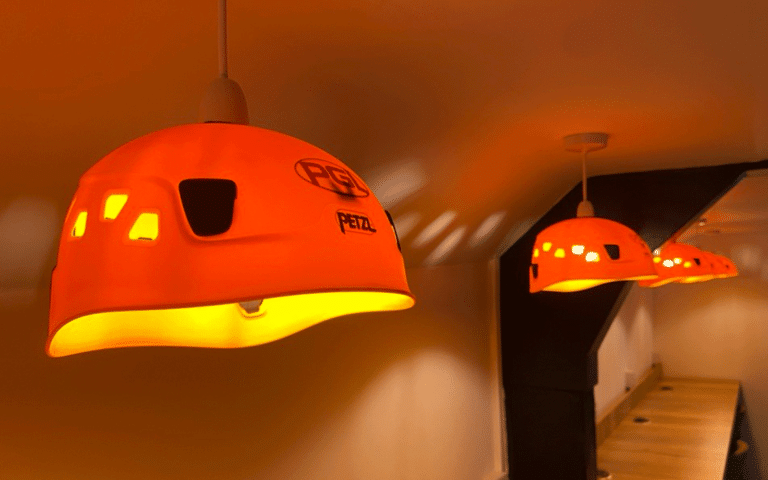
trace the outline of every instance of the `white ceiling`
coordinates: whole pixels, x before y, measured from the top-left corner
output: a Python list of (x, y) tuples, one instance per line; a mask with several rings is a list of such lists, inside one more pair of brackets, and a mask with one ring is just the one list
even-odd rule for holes
[[(700, 2), (632, 1), (388, 0), (356, 0), (256, 2), (229, 0), (230, 76), (241, 84), (249, 102), (252, 124), (278, 130), (318, 145), (351, 166), (372, 186), (398, 222), (408, 266), (478, 260), (491, 257), (513, 241), (579, 180), (579, 156), (563, 151), (562, 137), (582, 131), (604, 131), (612, 135), (607, 149), (590, 155), (589, 173), (596, 174), (759, 160), (768, 157), (768, 1)], [(59, 223), (82, 172), (109, 151), (136, 137), (168, 126), (195, 121), (202, 92), (216, 74), (216, 1), (138, 0), (129, 2), (12, 0), (4, 2), (0, 19), (0, 55), (5, 72), (0, 77), (0, 129), (4, 143), (4, 174), (0, 178), (0, 221), (4, 270), (9, 263), (19, 270), (0, 272), (1, 289), (32, 284), (47, 285)]]
[(758, 234), (768, 232), (768, 170), (752, 170), (730, 190), (712, 205), (701, 217), (699, 221), (693, 224), (680, 234), (678, 240), (684, 243), (695, 244), (708, 237), (747, 234)]

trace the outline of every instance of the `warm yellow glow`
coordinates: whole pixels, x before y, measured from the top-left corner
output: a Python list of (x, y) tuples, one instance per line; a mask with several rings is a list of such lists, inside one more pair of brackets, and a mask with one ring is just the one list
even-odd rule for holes
[(674, 266), (673, 260), (667, 259), (663, 261), (662, 265), (665, 267), (670, 268)]
[(613, 281), (609, 279), (580, 279), (578, 280), (570, 280), (556, 283), (546, 287), (542, 290), (556, 292), (573, 292), (587, 289), (606, 283)]
[(595, 252), (588, 252), (585, 258), (586, 262), (598, 262), (600, 259), (599, 254)]
[(685, 268), (690, 268), (692, 265), (690, 261), (686, 261), (686, 263), (685, 261), (683, 265), (684, 267)]
[(576, 255), (580, 255), (584, 253), (585, 247), (582, 245), (573, 245), (571, 249), (572, 253)]
[(550, 242), (544, 242), (542, 246), (542, 248), (544, 252), (548, 252), (552, 247), (552, 243)]
[(81, 211), (78, 215), (72, 229), (71, 234), (74, 237), (83, 237), (86, 227), (87, 219), (87, 211)]
[(649, 280), (653, 280), (658, 278), (658, 275), (652, 274), (654, 275), (644, 275), (633, 277), (622, 279), (620, 280), (634, 281)]
[(122, 209), (126, 203), (128, 199), (128, 194), (113, 194), (108, 196), (105, 202), (103, 215), (104, 219), (113, 220), (117, 218)]
[(652, 288), (656, 288), (676, 281), (680, 279), (682, 277), (670, 277), (672, 278), (668, 278), (661, 280), (646, 286)]
[(561, 292), (573, 292), (588, 289), (599, 285), (616, 281), (630, 281), (651, 280), (658, 277), (655, 275), (647, 275), (628, 278), (616, 279), (586, 279), (568, 280), (556, 283), (543, 288), (544, 291)]
[(715, 275), (709, 274), (705, 275), (685, 277), (683, 277), (676, 280), (680, 283), (697, 283), (711, 280), (716, 278)]
[(54, 336), (49, 347), (50, 355), (56, 357), (99, 349), (138, 346), (184, 346), (218, 348), (235, 348), (267, 343), (287, 336), (331, 318), (361, 312), (402, 310), (413, 306), (414, 300), (409, 296), (399, 293), (358, 291), (354, 292), (329, 292), (270, 298), (264, 300), (257, 315), (249, 315), (236, 303), (175, 309), (108, 312), (92, 314), (77, 318), (64, 325)]
[(674, 264), (678, 264), (682, 263), (682, 259), (680, 257), (676, 257), (675, 259), (674, 257)]
[(657, 256), (653, 258), (653, 262), (655, 263), (659, 263), (661, 260), (661, 258)]
[(149, 241), (157, 239), (158, 235), (159, 225), (158, 215), (155, 213), (141, 213), (136, 220), (130, 230), (129, 235), (129, 240), (149, 240)]
[(536, 249), (534, 249), (533, 256), (535, 258), (539, 257), (539, 251), (536, 247)]
[(564, 249), (560, 248), (557, 248), (554, 255), (557, 258), (563, 258), (565, 257), (565, 253)]

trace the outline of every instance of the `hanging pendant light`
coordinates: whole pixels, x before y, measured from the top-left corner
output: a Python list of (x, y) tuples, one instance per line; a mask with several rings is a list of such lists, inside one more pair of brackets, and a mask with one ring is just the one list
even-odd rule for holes
[(715, 279), (719, 265), (720, 264), (713, 253), (706, 251), (700, 250), (702, 261), (702, 267), (701, 272), (691, 272), (687, 275), (675, 281), (678, 283), (698, 283)]
[[(727, 257), (709, 252), (705, 252), (712, 268), (711, 277), (706, 279), (720, 279), (738, 276), (738, 270), (733, 262)], [(707, 224), (707, 217), (701, 217), (696, 224), (695, 229), (697, 236), (700, 234), (699, 229)]]
[[(676, 281), (679, 283), (697, 283), (714, 279), (726, 278), (732, 276), (736, 276), (738, 272), (734, 264), (727, 258), (705, 250), (701, 250), (703, 261), (706, 265), (705, 271), (701, 273), (687, 276)], [(700, 234), (699, 229), (707, 224), (707, 218), (703, 217), (696, 222), (695, 229), (697, 236)]]
[(366, 184), (344, 164), (317, 147), (280, 133), (248, 126), (245, 98), (240, 87), (226, 76), (226, 3), (220, 0), (219, 56), (220, 78), (212, 83), (200, 107), (206, 123), (172, 127), (136, 139), (107, 155), (83, 175), (65, 220), (52, 280), (47, 353), (55, 357), (105, 348), (147, 346), (243, 347), (274, 341), (330, 318), (353, 313), (407, 309), (413, 304), (393, 223)]
[(713, 252), (703, 251), (704, 262), (707, 264), (707, 272), (703, 274), (690, 276), (677, 281), (681, 283), (697, 283), (710, 280), (734, 277), (738, 275), (738, 270), (731, 260), (726, 257), (712, 253)]
[[(658, 274), (657, 278), (640, 282), (642, 287), (657, 287), (672, 283), (698, 283), (715, 279), (727, 278), (738, 275), (738, 270), (731, 260), (726, 257), (689, 245), (676, 242), (677, 235), (654, 252), (654, 265)], [(696, 223), (696, 234), (699, 235), (699, 228), (706, 224), (707, 218), (701, 218)]]
[(657, 278), (642, 281), (638, 283), (644, 287), (659, 287), (672, 282), (685, 283), (693, 283), (707, 280), (713, 278), (712, 274), (713, 270), (712, 259), (709, 253), (690, 245), (679, 243), (673, 241), (663, 246), (655, 251), (653, 260), (656, 270)]
[(722, 255), (712, 254), (714, 258), (714, 265), (715, 263), (714, 274), (715, 278), (721, 279), (734, 277), (739, 275), (738, 269), (735, 265), (729, 258)]
[(567, 136), (565, 140), (566, 150), (582, 153), (582, 187), (583, 199), (577, 210), (577, 218), (561, 221), (542, 230), (536, 237), (529, 273), (530, 292), (546, 291), (567, 292), (583, 290), (609, 282), (655, 278), (655, 272), (650, 251), (645, 243), (634, 231), (615, 221), (594, 217), (594, 209), (587, 199), (586, 158), (588, 152), (606, 148), (608, 135), (604, 133), (586, 133)]

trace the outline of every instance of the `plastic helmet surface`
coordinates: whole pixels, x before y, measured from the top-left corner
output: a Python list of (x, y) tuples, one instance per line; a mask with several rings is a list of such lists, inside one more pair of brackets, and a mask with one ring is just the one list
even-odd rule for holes
[(51, 357), (113, 347), (160, 345), (233, 348), (254, 345), (279, 339), (327, 319), (357, 312), (406, 309), (413, 305), (393, 224), (366, 184), (343, 163), (309, 143), (269, 130), (235, 124), (207, 123), (172, 127), (131, 141), (106, 156), (83, 175), (65, 220), (52, 281), (47, 351)]
[(720, 279), (734, 277), (739, 275), (738, 269), (736, 266), (729, 258), (722, 255), (713, 254), (715, 258), (717, 266), (715, 272), (715, 277)]
[(530, 292), (548, 291), (565, 292), (582, 290), (609, 282), (653, 278), (655, 274), (650, 250), (643, 240), (631, 229), (615, 221), (594, 217), (578, 217), (553, 224), (540, 232), (535, 241), (529, 273)]
[(713, 279), (713, 260), (709, 253), (687, 244), (672, 242), (662, 246), (654, 256), (654, 264), (658, 276), (654, 279), (640, 282), (642, 287), (659, 287), (672, 282), (683, 283), (693, 283)]

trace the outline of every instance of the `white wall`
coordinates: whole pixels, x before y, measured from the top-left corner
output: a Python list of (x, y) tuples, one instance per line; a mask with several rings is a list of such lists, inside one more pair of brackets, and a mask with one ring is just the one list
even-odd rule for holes
[(764, 234), (738, 234), (709, 238), (699, 247), (729, 255), (739, 268), (741, 275), (735, 278), (687, 285), (670, 285), (656, 289), (654, 301), (654, 341), (656, 353), (663, 365), (665, 375), (737, 379), (741, 381), (748, 413), (746, 435), (752, 447), (752, 451), (762, 473), (759, 477), (753, 472), (751, 478), (768, 478), (768, 237)]
[(237, 350), (158, 348), (111, 350), (51, 360), (43, 353), (47, 316), (47, 282), (40, 281), (35, 302), (14, 304), (0, 295), (0, 478), (19, 480), (147, 479), (384, 480), (481, 480), (497, 477), (500, 459), (498, 367), (496, 360), (494, 269), (486, 263), (409, 270), (408, 277), (418, 305), (408, 312), (368, 314), (331, 320), (272, 344)]
[(596, 416), (600, 417), (613, 402), (624, 393), (627, 387), (632, 387), (635, 383), (652, 365), (653, 347), (652, 292), (635, 284), (632, 288), (605, 337), (598, 351), (598, 383), (594, 388)]

